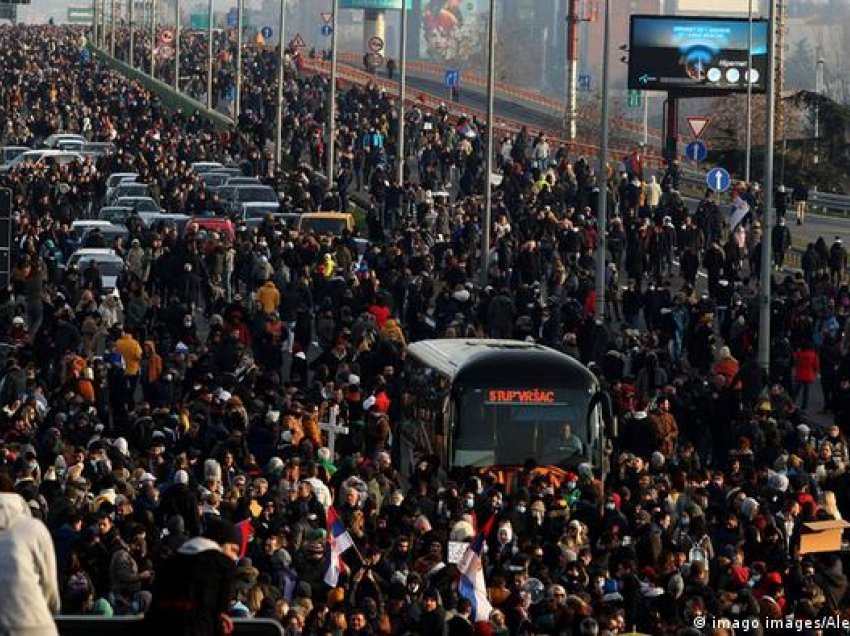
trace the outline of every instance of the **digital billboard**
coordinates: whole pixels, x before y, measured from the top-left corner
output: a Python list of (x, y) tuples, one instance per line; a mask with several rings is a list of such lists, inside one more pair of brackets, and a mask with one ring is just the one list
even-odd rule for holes
[(482, 52), (482, 43), (487, 40), (488, 8), (487, 0), (422, 0), (421, 22), (420, 31), (421, 48), (426, 58), (435, 62), (458, 65), (464, 63), (477, 53)]
[(766, 92), (768, 40), (768, 23), (764, 20), (754, 20), (752, 24), (752, 69), (748, 69), (748, 54), (749, 24), (747, 19), (668, 16), (638, 16), (631, 17), (628, 77), (629, 89), (711, 93), (745, 92), (749, 80), (752, 84), (753, 92)]
[[(400, 10), (402, 7), (402, 0), (339, 0), (339, 9), (354, 9), (385, 10)], [(407, 9), (412, 8), (412, 0), (407, 0)]]

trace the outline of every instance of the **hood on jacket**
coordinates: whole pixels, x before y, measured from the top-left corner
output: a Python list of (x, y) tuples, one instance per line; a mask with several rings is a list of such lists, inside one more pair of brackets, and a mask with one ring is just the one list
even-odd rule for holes
[(151, 354), (156, 354), (156, 346), (154, 340), (145, 340), (143, 346), (145, 351)]
[(21, 496), (16, 493), (0, 493), (0, 530), (6, 530), (12, 527), (18, 521), (22, 518), (31, 517), (31, 512), (27, 503)]
[(221, 548), (219, 544), (212, 540), (201, 537), (195, 537), (183, 543), (178, 549), (177, 552), (185, 555), (194, 555), (209, 551), (214, 551), (221, 552)]

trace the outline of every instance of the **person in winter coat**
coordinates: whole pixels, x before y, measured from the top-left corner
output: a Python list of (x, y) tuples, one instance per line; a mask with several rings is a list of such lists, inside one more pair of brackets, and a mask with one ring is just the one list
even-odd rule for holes
[(795, 401), (802, 391), (802, 398), (801, 407), (803, 411), (807, 410), (809, 404), (810, 390), (816, 380), (819, 373), (819, 357), (812, 343), (806, 341), (794, 354), (794, 379), (795, 383), (794, 394)]
[(657, 409), (652, 412), (649, 417), (650, 425), (655, 441), (655, 450), (659, 451), (666, 457), (672, 457), (675, 452), (676, 445), (678, 437), (678, 426), (675, 418), (670, 411), (670, 404), (668, 399), (666, 397), (659, 399)]
[(223, 636), (233, 633), (233, 622), (226, 614), (232, 600), (236, 569), (235, 560), (238, 556), (242, 538), (234, 525), (222, 519), (212, 518), (207, 524), (204, 536), (191, 539), (182, 544), (174, 555), (163, 562), (156, 572), (152, 603), (144, 618), (144, 633), (178, 634), (182, 636)]
[(4, 591), (0, 599), (0, 633), (27, 636), (56, 636), (58, 632), (51, 615), (58, 613), (60, 605), (55, 552), (49, 531), (42, 522), (32, 518), (28, 503), (15, 492), (11, 479), (0, 477), (0, 552), (3, 556), (3, 565), (0, 569), (0, 584)]

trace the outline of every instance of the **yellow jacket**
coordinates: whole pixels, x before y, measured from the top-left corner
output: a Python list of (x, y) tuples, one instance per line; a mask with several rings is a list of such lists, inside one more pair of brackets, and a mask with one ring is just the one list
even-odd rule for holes
[(263, 309), (264, 313), (269, 314), (278, 309), (280, 302), (280, 293), (272, 281), (267, 281), (259, 290), (257, 293), (257, 298)]
[(142, 355), (142, 346), (129, 334), (125, 333), (116, 341), (115, 348), (122, 357), (124, 361), (126, 375), (134, 376), (140, 374)]

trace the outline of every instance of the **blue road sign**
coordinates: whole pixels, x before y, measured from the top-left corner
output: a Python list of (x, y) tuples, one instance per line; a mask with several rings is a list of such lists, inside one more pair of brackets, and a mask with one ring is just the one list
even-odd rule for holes
[(268, 26), (264, 26), (261, 31), (261, 35), (267, 40), (273, 37), (273, 32), (272, 28)]
[(238, 9), (233, 8), (228, 11), (227, 16), (227, 28), (233, 28), (238, 26)]
[(696, 140), (689, 143), (686, 147), (685, 153), (687, 158), (698, 163), (704, 161), (707, 156), (707, 148), (704, 142)]
[(592, 89), (592, 76), (589, 74), (579, 74), (577, 81), (577, 90), (584, 92), (590, 92)]
[(445, 74), (445, 83), (446, 87), (451, 88), (457, 88), (460, 84), (460, 74), (459, 70), (455, 69), (446, 69)]
[(326, 24), (321, 27), (321, 35), (325, 37), (329, 37), (333, 34), (333, 28), (330, 24)]
[(725, 169), (721, 167), (714, 167), (706, 174), (706, 181), (709, 188), (717, 192), (724, 192), (728, 190), (731, 184), (731, 178), (729, 172)]

